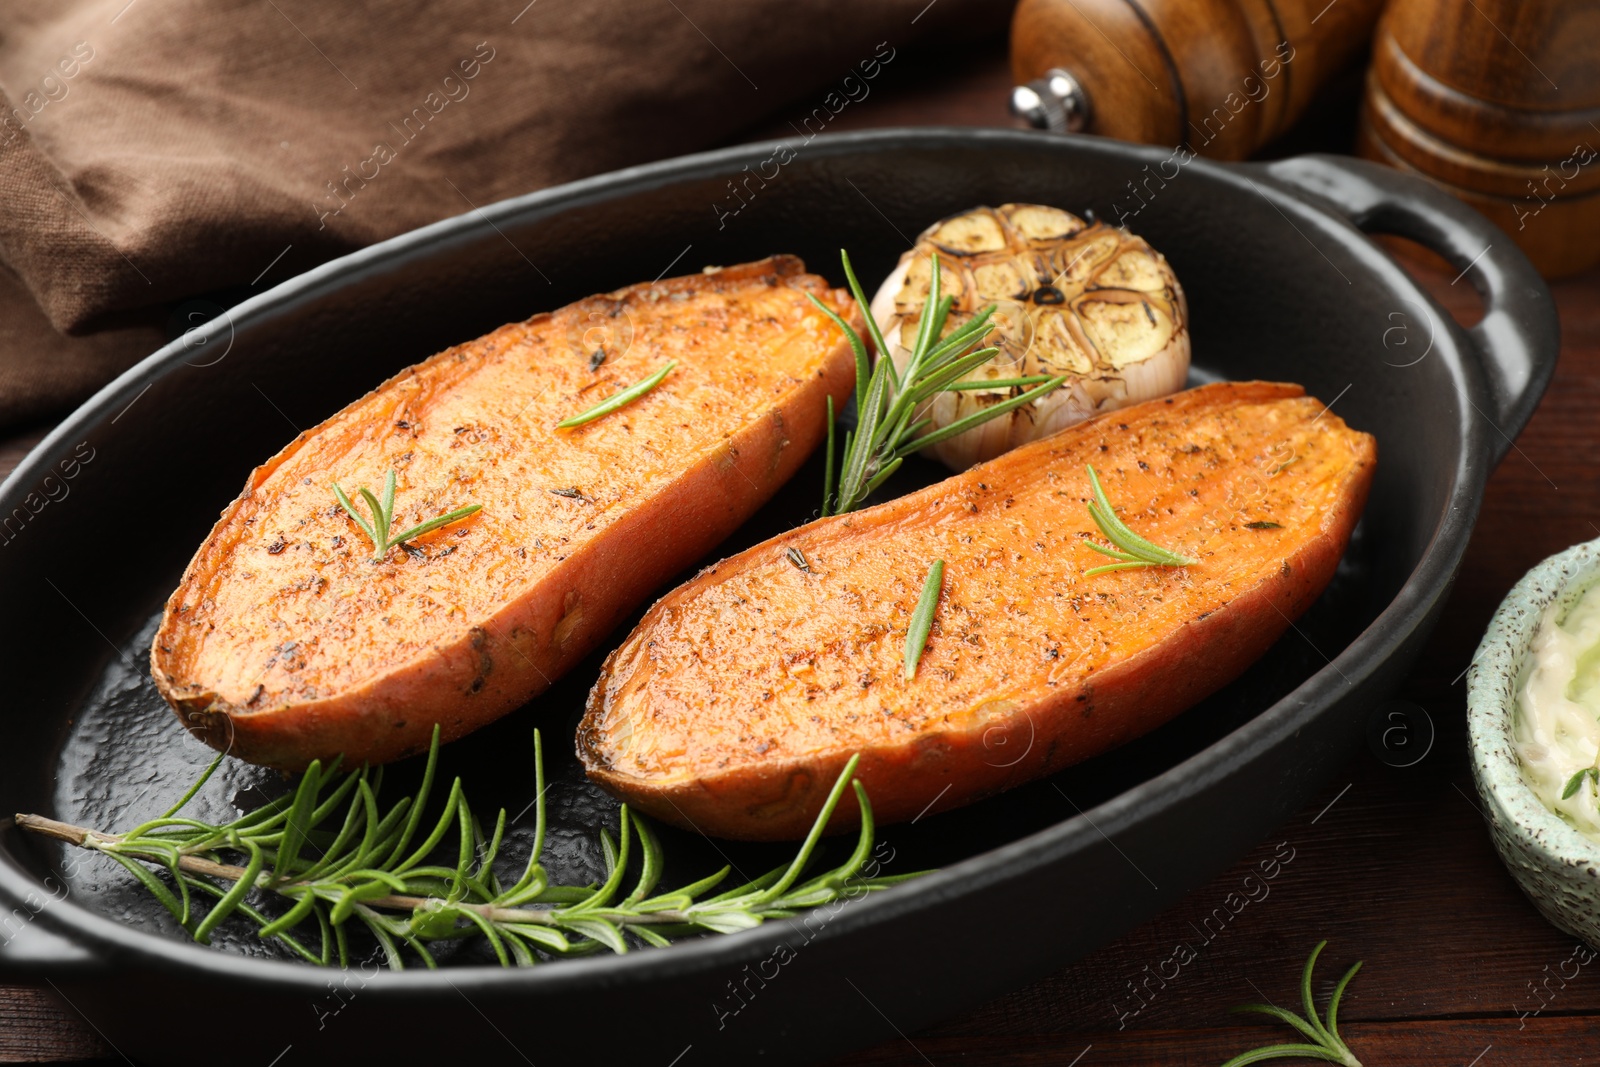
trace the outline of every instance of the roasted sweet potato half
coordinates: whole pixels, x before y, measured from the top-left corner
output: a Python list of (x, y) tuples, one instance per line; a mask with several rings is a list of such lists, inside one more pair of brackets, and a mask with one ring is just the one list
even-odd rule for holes
[[(824, 434), (825, 396), (842, 400), (853, 386), (853, 356), (808, 293), (846, 315), (851, 301), (790, 256), (594, 296), (445, 351), (401, 373), (297, 439), (252, 474), (242, 495), (225, 510), (171, 596), (151, 652), (158, 688), (195, 734), (243, 759), (291, 770), (342, 753), (348, 763), (388, 761), (426, 748), (436, 722), (450, 740), (524, 703), (574, 664), (658, 585), (702, 556), (739, 525), (791, 475)], [(472, 503), (482, 510), (373, 558), (375, 546), (334, 497), (337, 481), (366, 516), (358, 486), (380, 495), (388, 471), (396, 471), (393, 533)], [(659, 370), (672, 359), (677, 366), (658, 386), (618, 411), (571, 430), (556, 425)]]
[[(1365, 502), (1375, 463), (1375, 443), (1292, 384), (1213, 384), (1095, 418), (882, 506), (811, 523), (716, 564), (660, 600), (607, 662), (589, 700), (576, 743), (590, 775), (609, 791), (664, 821), (727, 837), (777, 840), (804, 835), (840, 770), (854, 752), (878, 820), (893, 821), (955, 807), (1104, 752), (1158, 726), (1242, 672), (1310, 605), (1331, 578)], [(1125, 524), (1154, 543), (1199, 561), (1186, 567), (1137, 569), (1087, 576), (1084, 571), (1111, 562), (1086, 545), (1101, 536), (1090, 517), (1090, 463)], [(943, 593), (913, 679), (904, 678), (905, 636), (933, 561), (945, 563)], [(841, 806), (834, 827), (855, 821), (857, 811)]]

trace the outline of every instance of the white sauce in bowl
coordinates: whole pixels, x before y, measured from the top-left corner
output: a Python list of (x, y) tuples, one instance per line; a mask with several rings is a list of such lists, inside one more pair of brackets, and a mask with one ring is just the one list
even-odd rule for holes
[(1561, 616), (1555, 604), (1546, 609), (1532, 642), (1529, 661), (1518, 692), (1513, 734), (1525, 777), (1535, 794), (1549, 807), (1588, 836), (1600, 842), (1600, 768), (1584, 776), (1570, 796), (1562, 797), (1575, 775), (1600, 765), (1600, 616), (1600, 586), (1592, 586)]

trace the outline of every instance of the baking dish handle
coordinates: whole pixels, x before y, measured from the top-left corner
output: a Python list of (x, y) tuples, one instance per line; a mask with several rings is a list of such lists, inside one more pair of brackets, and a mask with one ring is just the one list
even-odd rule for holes
[[(101, 972), (109, 970), (107, 963), (85, 947), (50, 928), (48, 924), (33, 918), (26, 907), (20, 903), (6, 909), (10, 917), (11, 932), (0, 935), (0, 982), (15, 981), (32, 984), (51, 977), (76, 977), (88, 972)], [(18, 925), (18, 916), (27, 917)]]
[(1393, 235), (1411, 239), (1440, 255), (1469, 278), (1484, 300), (1484, 319), (1465, 331), (1489, 383), (1492, 407), (1482, 412), (1495, 427), (1487, 443), (1497, 463), (1510, 448), (1512, 441), (1531, 416), (1553, 374), (1559, 349), (1559, 321), (1549, 288), (1511, 238), (1482, 215), (1425, 180), (1373, 163), (1342, 156), (1308, 155), (1260, 165), (1265, 174), (1294, 193), (1335, 211), (1365, 233)]
[(55, 976), (70, 977), (89, 971), (106, 970), (105, 961), (71, 937), (51, 913), (67, 899), (70, 892), (59, 873), (37, 882), (7, 855), (0, 855), (0, 981), (15, 980), (30, 984)]

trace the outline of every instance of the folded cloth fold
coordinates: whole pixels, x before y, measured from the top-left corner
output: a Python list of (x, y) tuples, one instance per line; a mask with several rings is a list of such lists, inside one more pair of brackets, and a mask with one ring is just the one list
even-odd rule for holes
[(60, 413), (172, 335), (175, 309), (197, 294), (250, 295), (328, 258), (441, 218), (563, 181), (719, 143), (856, 68), (925, 41), (1000, 32), (1010, 0), (739, 0), (410, 0), (322, 5), (296, 0), (57, 0), (10, 12), (0, 41), (0, 430)]

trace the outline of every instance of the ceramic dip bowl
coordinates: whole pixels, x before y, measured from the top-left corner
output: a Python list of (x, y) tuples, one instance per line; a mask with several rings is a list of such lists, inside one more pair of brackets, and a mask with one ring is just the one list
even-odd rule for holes
[(1530, 647), (1547, 608), (1554, 604), (1561, 619), (1580, 596), (1600, 579), (1600, 539), (1578, 545), (1539, 563), (1519, 581), (1498, 607), (1468, 671), (1468, 731), (1474, 775), (1494, 844), (1504, 864), (1539, 911), (1558, 928), (1591, 944), (1600, 944), (1600, 846), (1546, 806), (1528, 784), (1513, 740), (1519, 683), (1529, 668)]

